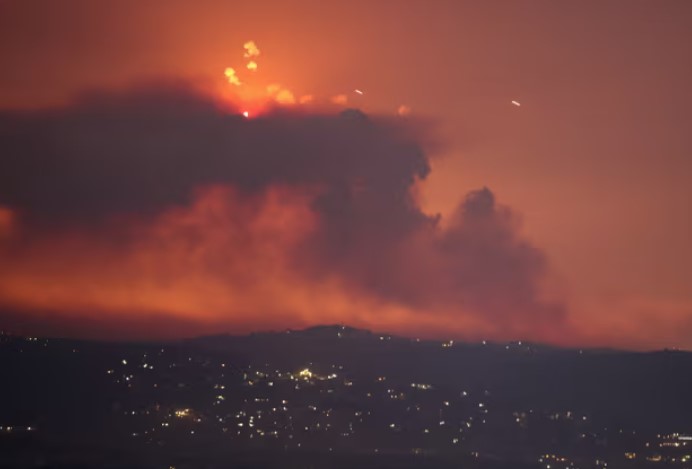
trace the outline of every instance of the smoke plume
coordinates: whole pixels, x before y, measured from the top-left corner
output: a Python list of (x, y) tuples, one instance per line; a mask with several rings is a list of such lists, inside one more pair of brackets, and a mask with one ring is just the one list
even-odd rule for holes
[(500, 205), (487, 187), (465, 195), (452, 219), (441, 226), (439, 216), (423, 213), (414, 196), (414, 187), (428, 176), (431, 164), (420, 143), (428, 137), (409, 119), (372, 117), (351, 109), (335, 115), (277, 111), (250, 119), (223, 109), (212, 100), (183, 86), (161, 86), (89, 95), (64, 108), (0, 114), (0, 306), (11, 310), (96, 314), (115, 320), (133, 315), (158, 314), (236, 329), (266, 328), (336, 322), (410, 332), (416, 330), (475, 338), (482, 334), (550, 340), (563, 325), (563, 305), (542, 299), (541, 284), (548, 270), (542, 252), (519, 236), (517, 222), (509, 209)]

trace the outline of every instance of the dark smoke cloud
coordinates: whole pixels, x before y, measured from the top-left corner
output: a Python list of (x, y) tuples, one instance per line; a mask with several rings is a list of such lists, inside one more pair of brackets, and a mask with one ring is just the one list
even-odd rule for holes
[[(27, 210), (28, 215), (44, 219), (73, 220), (96, 219), (115, 212), (144, 212), (187, 201), (193, 187), (201, 184), (228, 183), (250, 190), (277, 183), (294, 184), (325, 184), (336, 197), (357, 181), (376, 188), (381, 195), (393, 199), (385, 202), (400, 207), (408, 203), (407, 189), (415, 176), (424, 177), (429, 170), (426, 158), (413, 142), (407, 142), (403, 135), (392, 135), (357, 111), (347, 111), (338, 116), (303, 116), (281, 113), (249, 120), (238, 114), (229, 116), (211, 100), (183, 88), (136, 89), (131, 94), (93, 95), (69, 108), (51, 111), (0, 115), (0, 143), (3, 154), (0, 169), (0, 203)], [(324, 207), (327, 211), (330, 201), (325, 200)]]
[(306, 115), (278, 111), (252, 120), (221, 110), (214, 101), (177, 85), (114, 93), (95, 94), (63, 109), (0, 114), (0, 204), (17, 209), (27, 224), (37, 230), (47, 230), (56, 225), (96, 223), (115, 214), (151, 214), (173, 204), (188, 203), (195, 187), (213, 184), (229, 184), (249, 193), (274, 185), (316, 186), (321, 190), (312, 207), (321, 222), (317, 232), (294, 253), (296, 268), (308, 275), (338, 274), (353, 287), (424, 310), (472, 311), (505, 321), (520, 330), (523, 321), (548, 320), (554, 322), (563, 316), (562, 306), (540, 300), (540, 283), (547, 270), (542, 252), (519, 238), (510, 210), (498, 206), (491, 191), (486, 188), (468, 194), (446, 228), (439, 227), (439, 219), (423, 213), (410, 193), (415, 181), (425, 179), (430, 171), (429, 160), (418, 143), (422, 137), (416, 129), (391, 120), (371, 118), (356, 110), (349, 110), (337, 115)]

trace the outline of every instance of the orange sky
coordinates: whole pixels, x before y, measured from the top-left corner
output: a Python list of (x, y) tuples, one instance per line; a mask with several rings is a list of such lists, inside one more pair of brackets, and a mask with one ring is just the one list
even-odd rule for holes
[[(576, 336), (590, 342), (640, 348), (671, 346), (692, 348), (692, 171), (690, 124), (692, 65), (690, 54), (692, 7), (689, 2), (612, 1), (587, 3), (537, 2), (252, 2), (18, 1), (0, 3), (0, 108), (35, 108), (60, 103), (86, 88), (118, 87), (144, 77), (181, 76), (224, 87), (223, 68), (242, 65), (242, 43), (253, 38), (262, 51), (259, 71), (299, 95), (332, 96), (347, 92), (351, 104), (370, 112), (393, 114), (402, 103), (436, 124), (436, 134), (445, 143), (443, 158), (433, 160), (433, 171), (421, 190), (425, 211), (449, 214), (467, 191), (488, 185), (500, 200), (522, 216), (524, 235), (547, 254), (551, 268), (550, 289), (566, 299)], [(0, 210), (0, 236), (9, 224), (9, 215)], [(355, 87), (364, 91), (362, 96), (351, 93)]]

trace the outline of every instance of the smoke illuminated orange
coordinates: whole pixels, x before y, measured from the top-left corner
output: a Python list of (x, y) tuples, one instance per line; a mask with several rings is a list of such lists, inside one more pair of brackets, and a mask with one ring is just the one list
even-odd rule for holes
[(14, 228), (15, 219), (14, 214), (11, 209), (0, 206), (0, 239), (7, 237), (11, 235)]
[[(449, 314), (422, 315), (404, 306), (385, 302), (345, 287), (337, 277), (325, 277), (320, 280), (301, 278), (285, 255), (313, 230), (317, 221), (309, 208), (314, 191), (274, 187), (257, 196), (246, 196), (228, 187), (218, 186), (200, 190), (191, 206), (170, 208), (151, 221), (136, 219), (118, 219), (106, 227), (106, 232), (63, 230), (18, 246), (14, 256), (9, 256), (0, 267), (0, 306), (38, 312), (59, 312), (126, 322), (143, 314), (161, 314), (241, 331), (264, 329), (269, 322), (274, 327), (298, 327), (311, 324), (344, 322), (363, 327), (399, 329), (401, 324), (415, 325), (415, 331), (424, 336), (448, 329)], [(457, 334), (467, 330), (491, 333), (494, 327), (471, 315), (454, 314)]]
[[(38, 9), (30, 2), (3, 2), (0, 17), (0, 55), (8, 73), (0, 75), (0, 99), (3, 116), (13, 110), (40, 111), (66, 105), (90, 90), (117, 90), (156, 77), (198, 81), (201, 88), (212, 89), (243, 131), (252, 130), (276, 107), (293, 106), (297, 114), (342, 111), (344, 106), (362, 108), (369, 114), (415, 116), (397, 119), (407, 125), (418, 119), (429, 122), (444, 144), (431, 164), (431, 174), (415, 191), (425, 214), (441, 213), (440, 226), (445, 226), (464, 192), (486, 185), (523, 217), (522, 237), (547, 254), (551, 279), (574, 327), (553, 342), (615, 346), (692, 348), (691, 232), (690, 190), (689, 85), (692, 69), (680, 56), (680, 44), (690, 43), (689, 2), (668, 2), (665, 9), (646, 4), (622, 9), (591, 2), (576, 9), (555, 1), (550, 8), (526, 8), (516, 1), (498, 8), (490, 3), (446, 2), (432, 9), (426, 2), (412, 2), (405, 8), (393, 8), (386, 2), (370, 2), (366, 11), (348, 2), (323, 2), (318, 9), (308, 2), (263, 7), (219, 1), (199, 9), (194, 2), (172, 2), (162, 9), (143, 2), (46, 2)], [(79, 308), (83, 317), (135, 317), (134, 307), (164, 312), (176, 305), (164, 295), (163, 281), (137, 270), (135, 258), (172, 259), (176, 256), (150, 239), (110, 251), (107, 233), (54, 221), (53, 232), (36, 228), (22, 200), (9, 195), (0, 200), (0, 284), (2, 309), (32, 312), (52, 307), (55, 319), (70, 315), (70, 305), (91, 304)], [(383, 305), (332, 280), (331, 290), (316, 284), (311, 292), (326, 299), (325, 291), (357, 303), (340, 317), (296, 312), (295, 326), (309, 316), (313, 323), (379, 324), (378, 329), (415, 333), (430, 321), (440, 326), (437, 336), (529, 338), (522, 330), (496, 332), (463, 313), (420, 310), (409, 319), (398, 305)], [(216, 310), (219, 318), (238, 318), (213, 331), (249, 330), (248, 321), (261, 311), (224, 313), (194, 300), (181, 300), (178, 316), (194, 320), (200, 310)], [(159, 226), (170, 213), (195, 212), (206, 195), (199, 194), (196, 204), (148, 213), (149, 218), (123, 222), (121, 230)], [(192, 298), (197, 294), (181, 268), (171, 270), (179, 291), (168, 295)], [(116, 313), (107, 296), (130, 297), (133, 307)], [(181, 168), (158, 163), (154, 168), (177, 179)], [(125, 289), (119, 286), (129, 277), (143, 282)], [(84, 144), (98, 138), (97, 132), (85, 132)], [(30, 185), (20, 178), (4, 187)], [(52, 171), (38, 164), (50, 184)], [(267, 315), (263, 328), (278, 328)], [(272, 82), (281, 85), (271, 93), (266, 89)], [(121, 282), (108, 289), (109, 277)], [(211, 148), (222, 138), (204, 141)], [(582, 24), (589, 24), (590, 34), (584, 36)], [(99, 162), (97, 151), (88, 159)]]

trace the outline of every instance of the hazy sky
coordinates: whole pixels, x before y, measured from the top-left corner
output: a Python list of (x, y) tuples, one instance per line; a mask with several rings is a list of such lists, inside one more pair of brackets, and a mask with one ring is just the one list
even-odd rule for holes
[[(444, 227), (467, 192), (486, 187), (522, 221), (517, 236), (545, 254), (545, 272), (540, 274), (542, 287), (564, 306), (570, 327), (533, 337), (564, 344), (587, 343), (641, 348), (671, 346), (692, 348), (692, 94), (688, 83), (692, 83), (692, 3), (687, 1), (488, 1), (208, 2), (170, 1), (16, 1), (0, 1), (0, 109), (36, 109), (65, 104), (73, 95), (88, 89), (114, 89), (145, 78), (179, 77), (204, 83), (216, 91), (233, 87), (224, 81), (224, 67), (243, 68), (243, 42), (253, 39), (261, 50), (258, 74), (301, 95), (324, 97), (347, 94), (350, 105), (371, 114), (395, 116), (400, 105), (409, 106), (412, 116), (426, 121), (431, 171), (416, 194), (425, 214), (441, 213)], [(449, 316), (430, 326), (429, 335), (441, 336), (446, 320), (456, 336), (476, 338), (486, 333), (504, 339), (516, 333), (531, 338), (531, 332), (520, 328), (495, 331)], [(419, 323), (398, 312), (388, 320), (370, 321), (336, 312), (323, 318), (411, 333)], [(257, 327), (288, 326), (321, 321), (318, 314), (298, 318), (254, 323)], [(0, 228), (13, 206), (0, 198)], [(183, 320), (195, 321), (191, 308), (177, 307)], [(29, 283), (24, 294), (30, 296), (41, 283)], [(21, 300), (7, 302), (9, 308), (23, 310)]]

